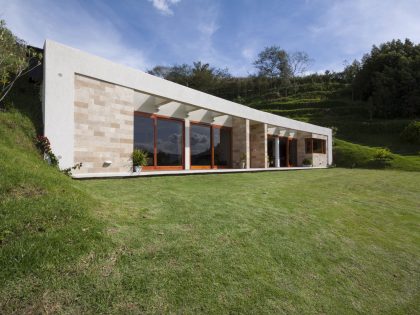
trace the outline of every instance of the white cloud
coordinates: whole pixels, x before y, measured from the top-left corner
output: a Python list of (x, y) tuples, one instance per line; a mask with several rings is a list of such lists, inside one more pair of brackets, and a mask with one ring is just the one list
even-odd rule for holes
[[(341, 57), (340, 64), (345, 59), (359, 58), (365, 53), (369, 52), (372, 46), (394, 39), (402, 39), (409, 38), (416, 42), (420, 42), (420, 21), (419, 17), (420, 7), (420, 1), (406, 0), (395, 1), (393, 0), (336, 0), (331, 2), (319, 1), (325, 4), (326, 11), (318, 18), (314, 24), (308, 26), (308, 30), (314, 44), (321, 43), (328, 51), (332, 46), (335, 54)], [(329, 62), (338, 64), (339, 60), (330, 60)]]
[(180, 2), (182, 0), (148, 0), (153, 3), (153, 5), (161, 14), (166, 15), (173, 15), (173, 12), (170, 7)]
[(207, 23), (203, 23), (199, 24), (198, 29), (202, 34), (211, 37), (219, 28), (219, 26), (217, 25), (215, 20), (212, 20)]
[(46, 3), (46, 2), (14, 0), (1, 3), (0, 18), (5, 19), (8, 27), (19, 37), (23, 39), (30, 44), (38, 47), (42, 47), (45, 39), (51, 39), (125, 65), (143, 70), (150, 67), (142, 50), (133, 47), (128, 43), (123, 40), (123, 35), (113, 23), (114, 18), (106, 15), (101, 16), (98, 9), (93, 16), (93, 14), (77, 3), (54, 2)]

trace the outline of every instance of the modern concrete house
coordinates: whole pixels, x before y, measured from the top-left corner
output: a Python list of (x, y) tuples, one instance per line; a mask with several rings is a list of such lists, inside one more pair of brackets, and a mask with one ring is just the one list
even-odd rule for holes
[(139, 148), (149, 152), (149, 163), (139, 175), (215, 172), (229, 172), (297, 169), (302, 167), (304, 159), (310, 159), (314, 167), (326, 167), (332, 163), (332, 133), (331, 129), (286, 118), (261, 111), (197, 91), (125, 66), (120, 65), (52, 41), (46, 40), (44, 47), (44, 81), (43, 102), (44, 132), (51, 142), (52, 149), (59, 158), (61, 168), (67, 168), (81, 162), (83, 167), (73, 172), (73, 177), (133, 176), (131, 156), (134, 149)]

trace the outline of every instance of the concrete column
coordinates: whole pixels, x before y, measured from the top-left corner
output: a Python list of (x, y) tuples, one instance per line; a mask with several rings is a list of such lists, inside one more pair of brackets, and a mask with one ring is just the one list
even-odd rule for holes
[(185, 169), (188, 170), (190, 169), (190, 163), (191, 165), (190, 156), (190, 121), (189, 119), (185, 119), (185, 142), (184, 157)]
[(274, 146), (274, 155), (275, 167), (280, 167), (280, 142), (279, 137), (275, 137)]
[(232, 117), (232, 168), (241, 168), (241, 159), (244, 154), (245, 156), (245, 168), (250, 168), (250, 145), (249, 136), (250, 132), (249, 127), (249, 120), (247, 119)]

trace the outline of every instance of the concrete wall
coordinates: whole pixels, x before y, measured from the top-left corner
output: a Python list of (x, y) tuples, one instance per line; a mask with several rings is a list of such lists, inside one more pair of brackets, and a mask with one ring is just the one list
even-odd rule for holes
[(246, 163), (245, 168), (250, 168), (250, 124), (249, 120), (235, 117), (233, 117), (232, 122), (232, 164), (233, 168), (241, 168), (241, 157), (244, 153), (246, 156)]
[(258, 123), (250, 125), (250, 168), (267, 168), (267, 162), (268, 158), (267, 153), (267, 124)]

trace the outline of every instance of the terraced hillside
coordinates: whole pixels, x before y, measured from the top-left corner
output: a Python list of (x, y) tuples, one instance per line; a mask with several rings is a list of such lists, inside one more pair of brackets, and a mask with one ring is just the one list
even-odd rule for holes
[(334, 149), (335, 161), (338, 166), (353, 167), (372, 167), (371, 161), (376, 147), (389, 148), (393, 154), (393, 160), (389, 166), (397, 169), (420, 170), (420, 146), (401, 142), (399, 135), (411, 120), (405, 119), (386, 120), (382, 119), (370, 119), (369, 104), (362, 102), (352, 101), (348, 98), (333, 96), (341, 94), (337, 91), (343, 87), (336, 86), (334, 91), (306, 91), (292, 96), (270, 99), (258, 97), (251, 98), (246, 100), (247, 105), (257, 109), (298, 120), (329, 127), (335, 127), (337, 140)]

